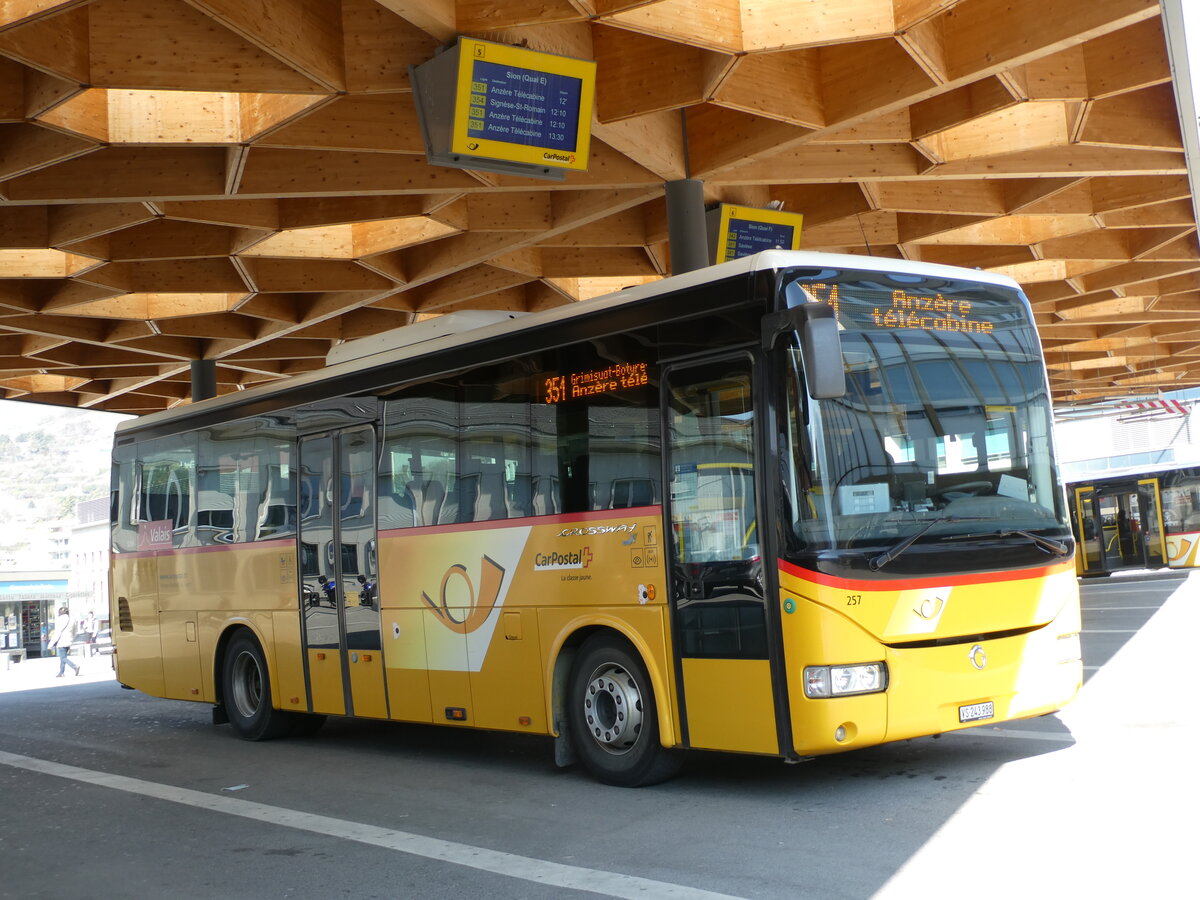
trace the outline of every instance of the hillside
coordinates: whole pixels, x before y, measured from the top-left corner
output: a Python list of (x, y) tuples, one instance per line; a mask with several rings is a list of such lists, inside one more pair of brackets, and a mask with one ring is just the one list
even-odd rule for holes
[(76, 503), (105, 495), (108, 489), (112, 433), (121, 417), (43, 407), (37, 410), (22, 408), (24, 404), (0, 402), (0, 547), (11, 549), (27, 540), (26, 532), (42, 524), (74, 519)]

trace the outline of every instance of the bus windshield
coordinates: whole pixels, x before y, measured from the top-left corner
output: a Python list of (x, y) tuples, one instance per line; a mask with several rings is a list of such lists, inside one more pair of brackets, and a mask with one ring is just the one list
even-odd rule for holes
[(795, 536), (806, 549), (883, 549), (919, 532), (921, 542), (958, 540), (971, 536), (1029, 534), (1052, 538), (1067, 537), (1061, 489), (1053, 464), (1050, 405), (1039, 343), (1025, 302), (1015, 291), (998, 285), (900, 274), (808, 270), (795, 277), (790, 299), (833, 305), (842, 342), (848, 392), (839, 399), (812, 401), (804, 391), (801, 354), (794, 347), (786, 357), (792, 470), (789, 484)]

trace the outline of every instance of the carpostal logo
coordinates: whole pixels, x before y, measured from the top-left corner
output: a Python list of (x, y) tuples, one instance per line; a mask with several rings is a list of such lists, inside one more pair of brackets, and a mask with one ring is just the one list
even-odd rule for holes
[(543, 151), (543, 159), (549, 161), (570, 164), (574, 163), (576, 158), (575, 154), (571, 154), (557, 153), (549, 151)]
[(534, 559), (534, 571), (578, 569), (585, 569), (589, 567), (593, 557), (590, 547), (586, 546), (576, 551), (559, 551), (548, 553), (536, 553)]

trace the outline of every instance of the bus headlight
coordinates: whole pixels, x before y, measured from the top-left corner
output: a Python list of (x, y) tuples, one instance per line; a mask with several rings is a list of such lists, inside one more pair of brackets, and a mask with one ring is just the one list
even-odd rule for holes
[(1078, 632), (1070, 634), (1062, 635), (1058, 636), (1057, 646), (1058, 662), (1069, 662), (1081, 659), (1082, 654), (1081, 649), (1080, 636)]
[(804, 671), (805, 693), (808, 698), (822, 698), (879, 692), (886, 690), (888, 679), (886, 663), (881, 662), (866, 664), (806, 667)]

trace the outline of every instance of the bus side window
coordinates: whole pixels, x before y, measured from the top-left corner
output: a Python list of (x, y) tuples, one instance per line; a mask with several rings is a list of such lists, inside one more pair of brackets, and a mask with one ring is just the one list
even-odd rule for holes
[(169, 522), (172, 535), (172, 546), (178, 548), (190, 544), (188, 533), (192, 519), (192, 494), (194, 487), (196, 462), (194, 436), (183, 438), (164, 438), (152, 441), (140, 447), (138, 494), (136, 501), (138, 523)]
[(289, 442), (271, 438), (262, 438), (257, 443), (257, 457), (259, 473), (259, 495), (257, 505), (258, 511), (254, 538), (260, 540), (295, 535), (297, 518), (294, 471), (294, 448)]
[(412, 494), (407, 490), (412, 477), (412, 453), (400, 446), (398, 441), (384, 444), (378, 478), (378, 527), (382, 530), (410, 527), (415, 523), (415, 504)]

